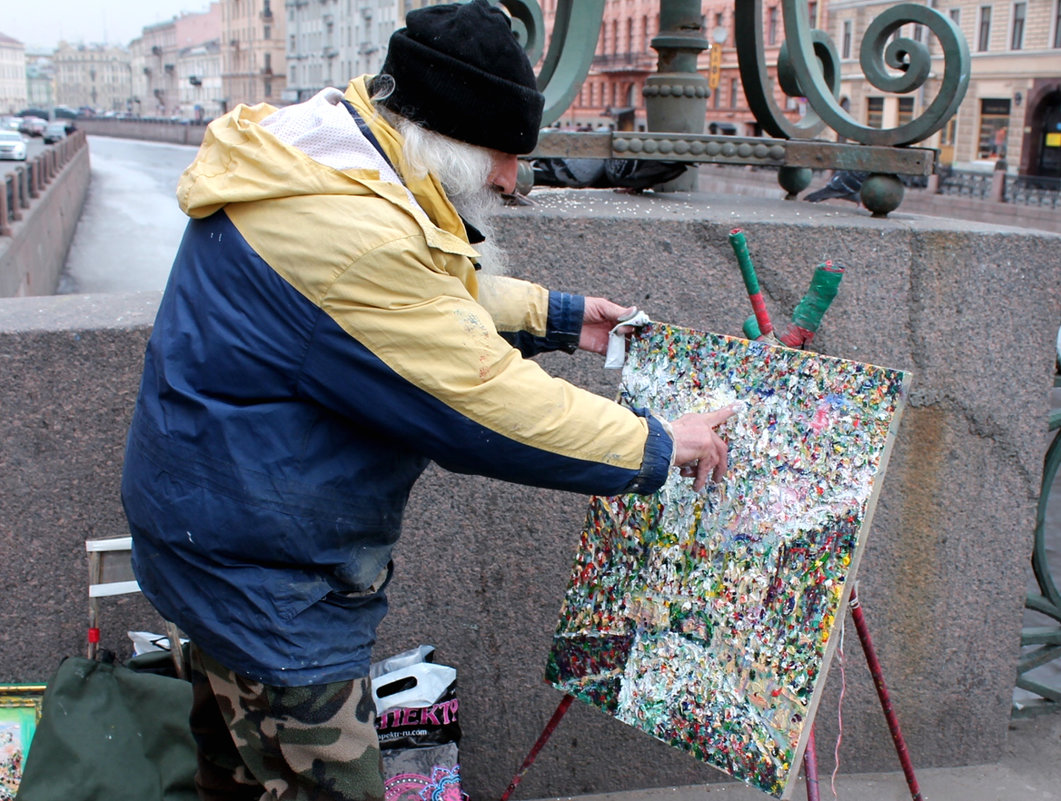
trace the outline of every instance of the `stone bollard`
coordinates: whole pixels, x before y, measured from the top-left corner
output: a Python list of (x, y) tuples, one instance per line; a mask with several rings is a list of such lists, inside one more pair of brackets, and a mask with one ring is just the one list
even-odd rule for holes
[(927, 193), (932, 194), (940, 194), (940, 177), (938, 173), (933, 173), (928, 178), (926, 189)]
[(35, 199), (40, 196), (39, 173), (39, 163), (35, 160), (28, 165), (29, 191), (30, 198)]

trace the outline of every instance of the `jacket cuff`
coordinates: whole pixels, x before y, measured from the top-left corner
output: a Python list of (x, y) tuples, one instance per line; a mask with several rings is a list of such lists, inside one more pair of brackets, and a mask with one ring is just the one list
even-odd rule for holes
[(584, 317), (585, 300), (583, 296), (554, 291), (549, 291), (549, 297), (546, 342), (557, 349), (572, 353), (577, 350)]
[(638, 474), (625, 490), (629, 493), (650, 494), (659, 490), (667, 480), (673, 462), (674, 448), (674, 441), (669, 424), (642, 409), (634, 408), (635, 413), (647, 419), (649, 430), (646, 441), (642, 466)]

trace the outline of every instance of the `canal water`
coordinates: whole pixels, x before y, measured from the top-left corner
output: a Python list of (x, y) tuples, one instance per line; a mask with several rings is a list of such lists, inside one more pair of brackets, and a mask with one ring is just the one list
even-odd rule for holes
[(89, 136), (91, 179), (86, 201), (60, 281), (59, 294), (111, 293), (142, 290), (163, 289), (187, 220), (176, 203), (176, 186), (180, 173), (195, 157), (196, 147)]

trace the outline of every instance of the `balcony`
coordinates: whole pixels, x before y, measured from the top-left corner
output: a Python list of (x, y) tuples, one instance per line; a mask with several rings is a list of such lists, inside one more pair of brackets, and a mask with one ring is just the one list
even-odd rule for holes
[(591, 69), (603, 72), (649, 72), (654, 70), (656, 65), (656, 59), (653, 54), (642, 52), (627, 52), (599, 55), (595, 55), (591, 63)]
[(338, 54), (338, 50), (334, 47), (328, 46), (323, 48), (322, 53), (322, 58), (335, 58)]
[(202, 79), (197, 76), (193, 75), (188, 77), (189, 84), (193, 86), (198, 87), (202, 85)]

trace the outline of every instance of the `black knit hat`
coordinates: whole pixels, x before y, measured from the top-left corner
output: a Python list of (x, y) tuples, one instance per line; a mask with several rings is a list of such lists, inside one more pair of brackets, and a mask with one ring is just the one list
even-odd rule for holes
[(394, 77), (394, 91), (380, 102), (386, 107), (438, 133), (469, 143), (513, 154), (527, 154), (536, 146), (545, 97), (537, 91), (535, 76), (526, 55), (513, 34), (506, 14), (485, 0), (475, 0), (471, 3), (435, 5), (408, 13), (405, 27), (392, 34), (382, 72)]

